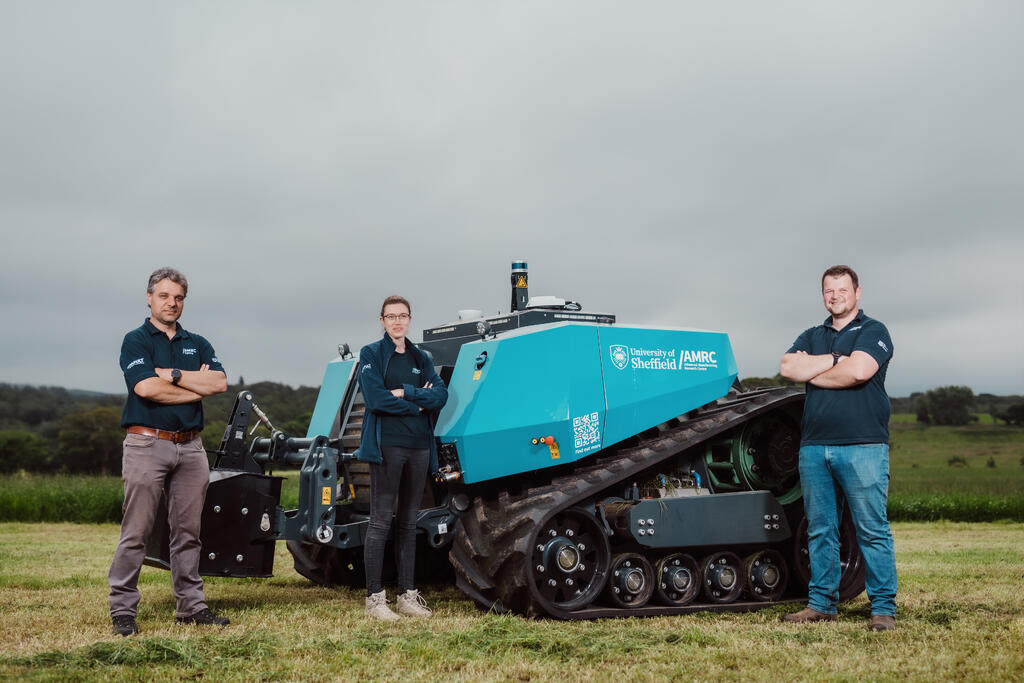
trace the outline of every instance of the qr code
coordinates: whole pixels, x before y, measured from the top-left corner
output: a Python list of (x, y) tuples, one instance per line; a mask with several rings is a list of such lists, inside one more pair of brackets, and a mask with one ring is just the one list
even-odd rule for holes
[(597, 411), (586, 415), (577, 416), (573, 418), (574, 440), (574, 447), (578, 450), (599, 442), (600, 438), (599, 433), (599, 419)]

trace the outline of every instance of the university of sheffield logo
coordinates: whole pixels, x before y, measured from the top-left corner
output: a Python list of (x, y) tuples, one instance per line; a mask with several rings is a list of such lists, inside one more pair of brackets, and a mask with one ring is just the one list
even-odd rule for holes
[(617, 369), (621, 370), (625, 369), (629, 361), (629, 353), (628, 348), (624, 345), (612, 345), (609, 347), (611, 362)]

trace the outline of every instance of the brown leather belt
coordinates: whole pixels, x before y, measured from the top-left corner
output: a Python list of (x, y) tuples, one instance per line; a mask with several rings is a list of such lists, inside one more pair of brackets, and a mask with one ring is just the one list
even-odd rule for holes
[(196, 430), (184, 432), (178, 432), (156, 429), (143, 426), (131, 426), (127, 428), (127, 433), (132, 434), (137, 434), (155, 437), (162, 440), (167, 440), (177, 444), (185, 443), (189, 442), (200, 435), (200, 431)]

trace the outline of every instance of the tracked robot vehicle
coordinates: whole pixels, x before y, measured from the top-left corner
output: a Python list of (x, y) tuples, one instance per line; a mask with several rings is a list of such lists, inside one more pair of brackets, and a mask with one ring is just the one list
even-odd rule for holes
[[(566, 619), (673, 614), (699, 610), (747, 610), (805, 598), (809, 571), (801, 490), (797, 468), (803, 392), (795, 387), (737, 392), (737, 366), (725, 333), (618, 325), (614, 315), (585, 312), (577, 303), (551, 297), (529, 297), (526, 262), (513, 262), (511, 312), (486, 318), (477, 311), (461, 311), (459, 321), (425, 330), (421, 347), (429, 352), (449, 388), (449, 400), (436, 421), (440, 470), (426, 486), (418, 517), (420, 572), (446, 570), (460, 589), (485, 608)], [(202, 526), (202, 575), (246, 577), (272, 575), (274, 542), (285, 539), (299, 573), (320, 585), (363, 585), (362, 547), (368, 524), (369, 475), (367, 466), (354, 460), (364, 408), (359, 391), (357, 362), (343, 345), (340, 356), (328, 364), (308, 434), (300, 439), (276, 430), (246, 390), (238, 395), (211, 473)], [(848, 521), (840, 528), (841, 599), (853, 598), (864, 589), (864, 564)], [(273, 469), (299, 468), (299, 507), (288, 511), (279, 506), (281, 479)], [(168, 567), (167, 530), (159, 522), (148, 547), (148, 563)], [(271, 437), (246, 440), (253, 417), (271, 429)]]

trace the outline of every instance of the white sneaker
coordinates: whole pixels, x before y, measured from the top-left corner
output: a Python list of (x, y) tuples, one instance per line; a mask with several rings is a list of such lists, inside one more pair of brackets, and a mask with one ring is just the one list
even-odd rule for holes
[(426, 605), (425, 601), (417, 590), (409, 590), (404, 593), (400, 594), (396, 600), (398, 613), (411, 617), (428, 618), (432, 616), (432, 612)]
[(394, 621), (400, 619), (399, 615), (394, 612), (388, 607), (385, 592), (386, 591), (382, 590), (380, 592), (372, 594), (366, 598), (366, 605), (365, 610), (366, 616), (375, 619), (386, 621)]

